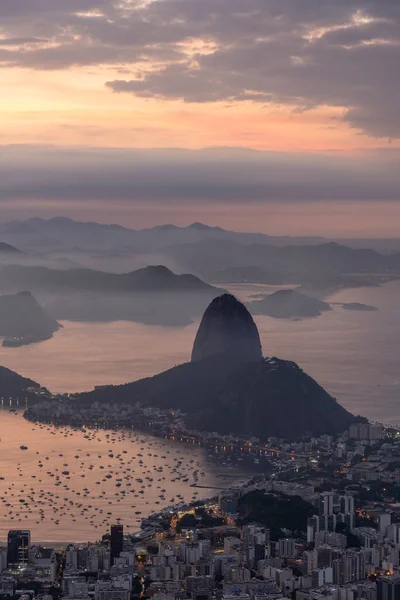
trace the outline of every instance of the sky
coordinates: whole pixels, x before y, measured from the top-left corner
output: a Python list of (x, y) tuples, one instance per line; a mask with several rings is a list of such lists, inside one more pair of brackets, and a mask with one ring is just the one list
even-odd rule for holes
[(391, 0), (0, 0), (0, 221), (17, 218), (60, 215), (140, 227), (170, 222), (183, 225), (198, 220), (236, 229), (257, 230), (275, 234), (393, 237), (400, 235), (400, 104), (400, 1)]

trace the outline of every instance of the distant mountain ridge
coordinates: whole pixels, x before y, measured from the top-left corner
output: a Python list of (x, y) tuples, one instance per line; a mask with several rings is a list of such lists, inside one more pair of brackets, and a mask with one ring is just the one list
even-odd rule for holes
[(172, 291), (176, 292), (183, 291), (199, 292), (215, 290), (213, 286), (204, 282), (196, 276), (189, 274), (177, 275), (163, 265), (151, 266), (128, 273), (120, 274), (110, 273), (89, 269), (49, 269), (45, 267), (16, 266), (5, 266), (1, 271), (2, 285), (14, 287), (28, 287), (32, 289), (61, 288), (84, 291), (116, 293), (135, 292)]
[(219, 271), (226, 269), (247, 268), (250, 273), (252, 268), (260, 268), (268, 270), (269, 275), (285, 279), (287, 284), (290, 280), (298, 282), (311, 277), (325, 278), (329, 276), (338, 276), (344, 274), (377, 274), (400, 273), (400, 254), (385, 256), (373, 250), (367, 249), (352, 249), (333, 242), (326, 243), (313, 246), (305, 245), (298, 245), (275, 246), (268, 244), (253, 243), (244, 245), (232, 240), (210, 240), (171, 246), (165, 250), (167, 254), (176, 260), (180, 257), (184, 265), (190, 266), (193, 271), (200, 273), (212, 281), (218, 281)]
[[(400, 253), (382, 254), (373, 249), (360, 247), (361, 241), (353, 241), (353, 247), (318, 237), (308, 238), (279, 236), (275, 237), (260, 233), (231, 231), (197, 222), (185, 227), (168, 224), (145, 229), (131, 229), (118, 225), (112, 225), (90, 222), (77, 222), (63, 216), (47, 220), (36, 218), (25, 221), (14, 221), (0, 225), (0, 237), (5, 243), (12, 244), (23, 251), (21, 262), (34, 261), (38, 264), (53, 267), (57, 259), (63, 266), (71, 263), (93, 270), (101, 270), (121, 274), (152, 264), (161, 264), (177, 273), (191, 273), (209, 282), (228, 283), (231, 276), (233, 282), (315, 285), (325, 289), (375, 284), (400, 276)], [(396, 244), (390, 243), (389, 248), (396, 248)]]
[(14, 293), (21, 289), (31, 289), (46, 305), (49, 313), (54, 319), (93, 322), (130, 321), (153, 325), (176, 326), (186, 326), (193, 322), (193, 318), (201, 314), (211, 299), (224, 290), (213, 286), (190, 274), (177, 275), (163, 266), (151, 266), (128, 273), (119, 274), (87, 269), (54, 269), (17, 265), (8, 265), (0, 269), (0, 287), (3, 292)]
[(172, 244), (194, 241), (198, 241), (207, 237), (222, 239), (233, 239), (246, 243), (254, 242), (283, 244), (292, 242), (309, 243), (317, 242), (320, 238), (305, 238), (275, 237), (260, 233), (235, 232), (197, 222), (185, 227), (169, 224), (157, 226), (145, 229), (132, 229), (115, 224), (105, 224), (93, 222), (80, 222), (64, 217), (55, 217), (50, 219), (34, 218), (23, 221), (12, 221), (0, 225), (0, 233), (5, 241), (29, 247), (48, 249), (69, 249), (78, 246), (84, 249), (95, 250), (125, 246), (142, 251), (155, 251)]

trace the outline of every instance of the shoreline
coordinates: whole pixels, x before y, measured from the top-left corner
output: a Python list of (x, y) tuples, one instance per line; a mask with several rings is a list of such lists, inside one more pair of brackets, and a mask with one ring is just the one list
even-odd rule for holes
[[(104, 426), (87, 423), (77, 424), (66, 421), (42, 420), (34, 419), (27, 415), (25, 410), (23, 417), (31, 423), (38, 423), (46, 425), (51, 425), (55, 427), (69, 427), (72, 429), (83, 431), (83, 430), (116, 431), (116, 430), (135, 431), (155, 437), (186, 444), (197, 445), (204, 448), (213, 449), (226, 448), (226, 453), (237, 454), (234, 450), (240, 450), (240, 452), (251, 456), (265, 458), (277, 456), (290, 458), (293, 454), (291, 452), (277, 448), (269, 448), (263, 443), (258, 444), (251, 442), (247, 439), (237, 437), (231, 442), (227, 441), (225, 436), (215, 437), (209, 432), (203, 432), (203, 435), (197, 436), (192, 432), (187, 431), (175, 432), (168, 432), (155, 428), (150, 425), (144, 427), (143, 423), (139, 425), (132, 423), (126, 424), (120, 423), (112, 425), (111, 424)], [(315, 455), (311, 454), (303, 456), (311, 459)]]
[[(152, 436), (147, 432), (121, 430), (117, 432), (93, 431), (83, 433), (67, 427), (58, 429), (44, 426), (42, 430), (25, 420), (21, 421), (23, 411), (18, 411), (18, 415), (9, 414), (7, 409), (3, 422), (3, 452), (12, 451), (16, 462), (21, 461), (21, 471), (28, 478), (26, 482), (37, 490), (44, 486), (39, 480), (47, 481), (51, 489), (53, 481), (38, 467), (30, 470), (30, 455), (43, 463), (46, 469), (56, 474), (58, 451), (63, 454), (65, 463), (69, 463), (70, 480), (59, 477), (72, 491), (67, 496), (75, 502), (82, 503), (85, 508), (90, 504), (98, 506), (93, 500), (105, 490), (106, 494), (99, 502), (105, 514), (94, 520), (98, 528), (94, 528), (80, 516), (81, 507), (76, 515), (77, 523), (69, 528), (65, 515), (61, 520), (59, 530), (50, 518), (54, 516), (49, 505), (45, 509), (47, 521), (34, 524), (38, 520), (36, 508), (32, 505), (32, 519), (31, 526), (34, 541), (40, 540), (48, 543), (57, 540), (58, 544), (95, 542), (108, 532), (108, 525), (102, 527), (100, 521), (104, 518), (111, 519), (111, 524), (121, 517), (127, 535), (141, 533), (142, 520), (162, 511), (179, 510), (197, 500), (201, 502), (232, 486), (243, 484), (260, 472), (253, 467), (251, 459), (226, 461), (229, 467), (221, 466), (219, 456), (215, 457), (213, 452), (196, 447), (189, 447)], [(129, 494), (132, 488), (139, 490), (142, 483), (137, 483), (135, 478), (142, 478), (144, 485), (148, 483), (147, 476), (154, 477), (153, 488), (136, 497)], [(129, 483), (122, 482), (122, 488), (115, 488), (116, 478), (123, 477), (121, 469), (131, 468)], [(9, 468), (3, 475), (2, 489), (6, 490), (15, 477)], [(16, 522), (5, 517), (0, 539), (4, 541), (8, 531)], [(97, 488), (94, 484), (108, 472), (113, 473), (113, 478)], [(175, 467), (179, 471), (170, 476), (177, 479), (175, 484), (160, 479), (171, 472)], [(160, 492), (155, 486), (167, 487), (164, 501), (160, 501)], [(21, 433), (15, 436), (8, 435), (12, 427), (20, 428)], [(198, 472), (200, 488), (190, 486), (196, 481), (193, 470)], [(119, 505), (113, 494), (123, 489), (127, 496), (118, 496)], [(82, 468), (79, 461), (73, 461), (78, 453), (87, 466)], [(88, 498), (82, 496), (85, 484), (91, 490)], [(23, 443), (28, 446), (29, 453), (20, 452), (19, 447)], [(126, 466), (120, 466), (117, 453), (125, 460)], [(164, 467), (164, 473), (157, 474), (153, 467)], [(18, 496), (10, 501), (19, 507)], [(54, 493), (60, 494), (60, 487), (53, 487)], [(79, 479), (82, 473), (86, 473), (86, 481)], [(36, 479), (29, 484), (30, 475), (35, 475)], [(112, 511), (113, 516), (107, 517), (105, 511)], [(89, 464), (95, 466), (93, 471), (87, 470)], [(114, 454), (113, 460), (107, 459), (110, 452)], [(108, 507), (109, 501), (116, 502), (113, 507)], [(135, 511), (141, 511), (140, 522)], [(45, 462), (45, 456), (50, 456), (50, 463)], [(229, 474), (230, 478), (225, 478), (224, 469)], [(97, 454), (102, 455), (101, 461), (97, 461)], [(72, 490), (76, 490), (81, 493), (77, 496)], [(92, 456), (85, 458), (87, 451)], [(177, 464), (183, 460), (182, 468)], [(129, 508), (132, 503), (137, 508)], [(45, 444), (42, 451), (42, 438)], [(128, 460), (134, 456), (137, 460)], [(183, 482), (188, 476), (189, 482)], [(221, 457), (222, 462), (228, 457)], [(76, 527), (81, 522), (82, 528)], [(64, 440), (64, 433), (68, 434)]]

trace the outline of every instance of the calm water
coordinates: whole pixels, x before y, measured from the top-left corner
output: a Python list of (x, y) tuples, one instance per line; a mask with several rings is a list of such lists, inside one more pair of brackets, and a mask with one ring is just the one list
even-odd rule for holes
[[(33, 424), (4, 408), (0, 413), (0, 539), (5, 541), (9, 528), (30, 528), (33, 541), (82, 541), (99, 539), (118, 518), (128, 533), (138, 531), (141, 518), (174, 502), (194, 500), (215, 495), (219, 489), (247, 479), (246, 471), (253, 470), (251, 457), (238, 462), (199, 447), (127, 431), (120, 432), (104, 431), (84, 431)], [(190, 487), (196, 482), (200, 487)]]
[[(86, 434), (80, 431), (35, 426), (7, 410), (0, 411), (0, 481), (0, 538), (4, 538), (8, 528), (26, 526), (32, 529), (34, 539), (44, 541), (98, 539), (118, 516), (130, 531), (136, 530), (140, 517), (170, 503), (179, 494), (189, 501), (197, 490), (198, 497), (210, 495), (210, 489), (192, 488), (194, 469), (202, 473), (199, 483), (205, 486), (223, 487), (244, 477), (243, 462), (239, 473), (200, 448), (183, 445), (133, 433), (115, 434), (104, 432)], [(383, 422), (400, 423), (400, 379), (400, 281), (378, 288), (346, 290), (331, 296), (330, 302), (360, 302), (378, 307), (376, 312), (347, 311), (339, 306), (317, 318), (299, 321), (279, 320), (263, 317), (257, 319), (265, 354), (294, 360), (315, 378), (349, 410)], [(156, 373), (189, 359), (198, 323), (184, 329), (152, 327), (132, 323), (92, 324), (66, 322), (52, 340), (21, 348), (0, 348), (0, 363), (36, 380), (53, 391), (80, 391), (101, 384), (126, 382)], [(244, 300), (267, 289), (261, 286), (236, 286), (231, 290)], [(21, 450), (20, 445), (27, 445), (29, 450)]]

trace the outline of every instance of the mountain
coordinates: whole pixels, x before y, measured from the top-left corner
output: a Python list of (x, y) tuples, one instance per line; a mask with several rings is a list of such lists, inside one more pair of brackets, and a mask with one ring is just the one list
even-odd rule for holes
[[(226, 293), (221, 298), (214, 300), (206, 312), (194, 344), (192, 361), (178, 366), (153, 377), (120, 386), (107, 386), (78, 396), (76, 402), (106, 402), (139, 403), (145, 406), (180, 409), (186, 414), (185, 423), (192, 429), (259, 437), (262, 441), (272, 435), (293, 440), (305, 435), (336, 434), (348, 428), (355, 418), (309, 376), (294, 363), (276, 358), (265, 359), (261, 357), (258, 334), (254, 332), (255, 325), (246, 308)], [(234, 331), (244, 332), (248, 353), (238, 349), (231, 351), (230, 344), (240, 344), (242, 337), (232, 339), (231, 324)], [(213, 329), (213, 323), (217, 326), (218, 336)], [(249, 356), (255, 357), (249, 362)]]
[(354, 240), (348, 240), (347, 245), (330, 242), (319, 237), (309, 238), (274, 237), (260, 233), (231, 231), (197, 222), (185, 227), (168, 224), (145, 229), (131, 229), (118, 225), (89, 222), (78, 222), (62, 216), (49, 219), (34, 218), (24, 221), (13, 221), (0, 225), (0, 235), (4, 242), (20, 248), (31, 261), (37, 260), (42, 266), (53, 266), (49, 262), (58, 257), (66, 261), (71, 260), (85, 268), (121, 273), (151, 264), (163, 264), (177, 273), (188, 272), (193, 273), (210, 282), (220, 283), (233, 282), (256, 282), (276, 284), (318, 284), (330, 289), (338, 287), (377, 283), (400, 274), (400, 254), (389, 254), (390, 248), (398, 251), (398, 245), (392, 244), (383, 254), (355, 243), (350, 247)]
[(201, 430), (214, 430), (224, 434), (235, 432), (248, 436), (255, 436), (262, 440), (271, 436), (289, 439), (297, 439), (305, 435), (317, 436), (325, 433), (336, 434), (347, 429), (354, 420), (353, 416), (341, 406), (318, 383), (305, 373), (295, 363), (273, 357), (258, 363), (247, 363), (233, 369), (227, 380), (214, 398), (214, 403), (192, 419), (193, 426)]
[(30, 292), (22, 292), (12, 295), (6, 295), (0, 296), (0, 336), (6, 338), (2, 343), (6, 346), (19, 346), (51, 338), (54, 332), (61, 328), (60, 324), (46, 313)]
[(61, 270), (42, 267), (31, 267), (15, 265), (4, 267), (1, 271), (1, 285), (8, 288), (51, 289), (98, 292), (118, 293), (151, 292), (193, 292), (200, 293), (204, 291), (215, 292), (215, 288), (190, 274), (177, 275), (163, 266), (151, 266), (124, 274), (110, 273), (88, 269), (73, 269)]
[(0, 285), (3, 292), (15, 292), (21, 289), (31, 289), (46, 305), (49, 313), (55, 320), (65, 320), (95, 322), (132, 321), (152, 325), (175, 326), (185, 326), (193, 322), (193, 318), (201, 315), (210, 300), (223, 291), (206, 283), (191, 274), (177, 275), (163, 266), (151, 266), (128, 273), (120, 274), (84, 269), (72, 269), (66, 270), (16, 265), (7, 265), (0, 270)]
[(4, 242), (0, 242), (0, 254), (20, 254), (21, 252), (20, 250), (13, 246)]
[(23, 377), (16, 373), (0, 365), (0, 397), (3, 398), (24, 399), (27, 397), (34, 396), (33, 392), (40, 390), (40, 385), (31, 379)]
[(194, 342), (192, 354), (192, 361), (199, 361), (212, 356), (224, 355), (250, 362), (262, 359), (261, 343), (257, 328), (250, 314), (242, 303), (230, 294), (225, 294), (214, 299), (204, 313)]
[(247, 303), (247, 306), (253, 315), (264, 315), (279, 318), (301, 318), (318, 316), (323, 312), (332, 310), (328, 303), (304, 294), (294, 289), (285, 289), (279, 290), (267, 296), (260, 300)]
[(93, 222), (80, 222), (64, 217), (55, 217), (50, 219), (34, 218), (23, 221), (13, 221), (0, 225), (0, 233), (6, 241), (25, 249), (32, 248), (50, 251), (55, 250), (68, 250), (79, 247), (83, 250), (90, 250), (95, 251), (120, 248), (122, 246), (129, 247), (131, 251), (145, 253), (158, 251), (169, 245), (191, 242), (196, 242), (207, 238), (224, 239), (231, 239), (246, 244), (255, 242), (276, 244), (299, 243), (315, 243), (322, 238), (300, 238), (278, 237), (269, 236), (261, 233), (251, 233), (231, 231), (197, 222), (185, 227), (181, 227), (171, 224), (162, 225), (146, 229), (133, 230), (116, 224), (104, 224)]
[(122, 244), (127, 244), (133, 247), (133, 231), (117, 225), (104, 225), (99, 223), (85, 222), (80, 222), (64, 217), (55, 217), (50, 219), (34, 218), (23, 221), (12, 221), (0, 225), (0, 233), (5, 240), (27, 250), (35, 250), (51, 252), (57, 250), (70, 250), (78, 247), (89, 250), (95, 250), (113, 248)]
[(235, 240), (209, 239), (166, 247), (164, 251), (172, 260), (180, 261), (183, 267), (211, 281), (220, 282), (220, 272), (225, 282), (224, 271), (228, 269), (261, 268), (276, 276), (286, 283), (303, 283), (336, 279), (343, 279), (343, 276), (399, 274), (400, 270), (400, 255), (384, 256), (373, 250), (365, 249), (353, 249), (333, 242), (313, 245), (291, 245), (279, 246), (268, 243), (252, 243), (244, 245)]

